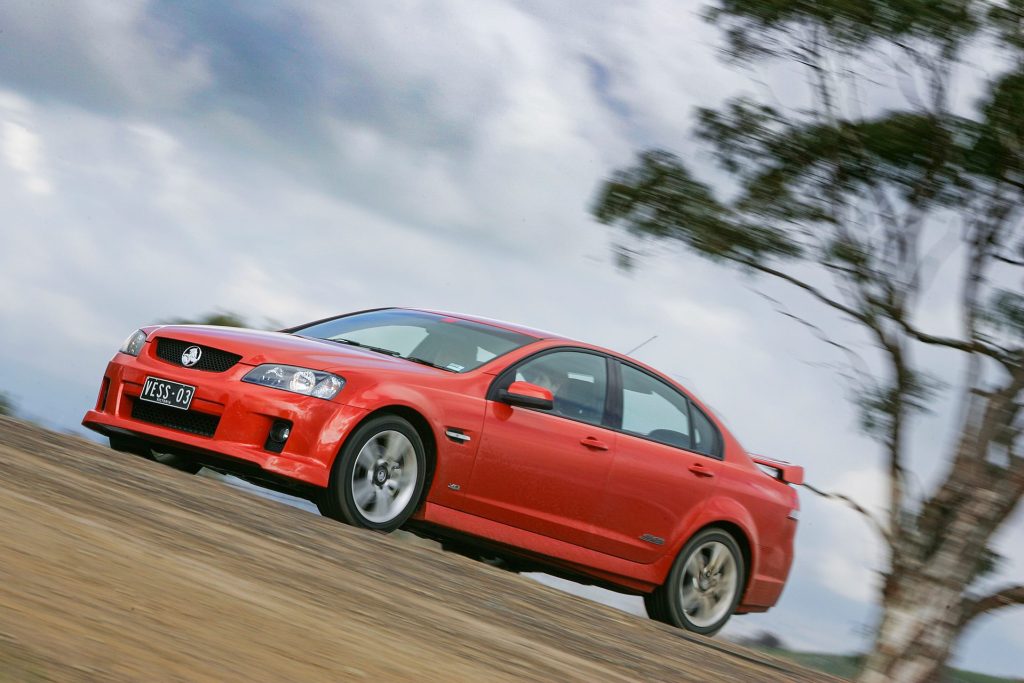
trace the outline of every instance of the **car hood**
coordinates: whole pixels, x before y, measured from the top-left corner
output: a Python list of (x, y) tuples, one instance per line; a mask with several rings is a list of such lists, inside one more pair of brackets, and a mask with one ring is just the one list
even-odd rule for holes
[(436, 374), (442, 371), (362, 348), (302, 337), (287, 333), (262, 331), (239, 328), (190, 325), (170, 325), (156, 328), (149, 334), (150, 339), (169, 338), (231, 352), (242, 356), (241, 363), (254, 366), (266, 363), (277, 363), (305, 367), (318, 370), (335, 371), (357, 368), (380, 370), (404, 371), (419, 374)]

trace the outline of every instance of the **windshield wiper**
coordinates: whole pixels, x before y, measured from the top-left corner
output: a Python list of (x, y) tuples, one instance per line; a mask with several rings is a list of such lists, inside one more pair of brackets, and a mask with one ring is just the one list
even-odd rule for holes
[(350, 339), (342, 338), (323, 338), (324, 340), (346, 345), (362, 348), (393, 357), (402, 358), (419, 364), (454, 373), (459, 372), (448, 367), (442, 366), (418, 357), (407, 356), (403, 356), (400, 352), (380, 347), (365, 344)]
[(402, 357), (400, 352), (380, 347), (364, 344), (353, 340), (342, 338), (324, 338), (324, 340), (346, 345), (355, 346), (386, 355), (397, 357)]
[(448, 367), (442, 366), (418, 357), (409, 356), (407, 357), (403, 357), (407, 360), (420, 364), (454, 373), (459, 372)]

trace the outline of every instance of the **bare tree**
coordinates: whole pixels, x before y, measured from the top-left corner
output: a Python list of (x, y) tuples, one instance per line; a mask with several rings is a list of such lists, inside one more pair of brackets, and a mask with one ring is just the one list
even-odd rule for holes
[[(1024, 0), (995, 3), (959, 0), (723, 0), (707, 13), (726, 33), (730, 60), (777, 60), (805, 74), (810, 100), (790, 109), (740, 97), (718, 110), (698, 110), (697, 133), (735, 184), (730, 192), (716, 192), (695, 177), (679, 157), (659, 149), (642, 152), (634, 166), (619, 171), (603, 185), (593, 211), (600, 221), (623, 227), (636, 239), (619, 248), (620, 263), (628, 264), (653, 243), (676, 243), (712, 260), (780, 281), (856, 327), (877, 347), (877, 376), (860, 375), (856, 393), (865, 428), (883, 445), (888, 485), (887, 515), (881, 520), (848, 499), (877, 528), (887, 550), (881, 617), (860, 681), (928, 681), (937, 679), (963, 628), (986, 613), (1024, 602), (1024, 584), (977, 595), (973, 590), (992, 565), (991, 539), (1024, 496), (1024, 457), (1021, 452), (1021, 405), (1024, 392), (1024, 299), (1019, 286), (1024, 250)], [(943, 456), (943, 475), (936, 489), (918, 497), (908, 493), (909, 433), (939, 387), (920, 359), (924, 347), (941, 350), (942, 363), (959, 362), (965, 374), (955, 387), (961, 407), (957, 435)], [(943, 254), (960, 262), (943, 273), (958, 272), (959, 331), (950, 335), (923, 328), (919, 317)], [(861, 111), (864, 92), (894, 83), (902, 97), (872, 111)], [(968, 79), (985, 93), (972, 109), (951, 102), (951, 87)], [(962, 66), (963, 55), (972, 49), (1001, 70), (993, 76)]]

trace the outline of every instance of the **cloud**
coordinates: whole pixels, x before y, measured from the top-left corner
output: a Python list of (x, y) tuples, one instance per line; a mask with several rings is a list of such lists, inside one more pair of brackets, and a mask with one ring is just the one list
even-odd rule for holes
[[(0, 197), (5, 211), (0, 243), (1, 388), (16, 393), (24, 410), (59, 427), (72, 427), (94, 399), (103, 366), (126, 335), (142, 324), (226, 307), (259, 322), (268, 317), (286, 325), (358, 308), (400, 304), (475, 313), (529, 324), (624, 351), (657, 334), (636, 356), (680, 379), (717, 410), (748, 449), (804, 463), (810, 480), (879, 502), (879, 449), (856, 431), (855, 414), (831, 371), (808, 364), (835, 361), (829, 350), (799, 325), (785, 322), (748, 288), (767, 287), (676, 249), (658, 247), (632, 277), (613, 271), (609, 251), (610, 233), (586, 214), (600, 180), (640, 147), (665, 144), (706, 165), (689, 138), (691, 109), (755, 86), (716, 60), (717, 37), (690, 7), (668, 0), (588, 4), (585, 13), (570, 4), (531, 1), (353, 2), (87, 1), (65, 5), (16, 0), (0, 5), (5, 50), (0, 51)], [(842, 649), (868, 617), (879, 555), (858, 515), (805, 495), (796, 566), (782, 603), (766, 615), (745, 617), (737, 623), (762, 625), (808, 647)], [(924, 470), (933, 467), (950, 411), (941, 405), (914, 445)], [(828, 621), (815, 613), (823, 602), (836, 605)], [(636, 612), (636, 599), (617, 603)]]
[[(815, 505), (824, 525), (817, 534), (832, 539), (841, 539), (841, 543), (831, 543), (818, 547), (814, 558), (818, 581), (834, 593), (855, 602), (869, 603), (875, 600), (881, 586), (881, 572), (883, 568), (883, 543), (872, 526), (862, 515), (838, 503), (822, 501), (827, 505)], [(845, 471), (824, 487), (828, 490), (846, 495), (857, 502), (881, 522), (885, 520), (887, 481), (883, 472), (872, 467)], [(828, 509), (829, 504), (839, 509)]]
[(0, 7), (0, 22), (4, 27), (4, 50), (0, 52), (0, 73), (6, 82), (33, 97), (55, 98), (113, 112), (135, 109), (156, 110), (178, 108), (211, 83), (204, 56), (200, 51), (180, 49), (179, 37), (171, 26), (153, 21), (148, 13), (149, 3), (139, 0), (111, 3), (100, 0), (88, 0), (70, 5), (22, 0), (11, 0)]
[(52, 193), (52, 186), (43, 173), (41, 165), (41, 153), (38, 136), (21, 124), (8, 120), (3, 122), (1, 131), (3, 156), (8, 165), (23, 176), (25, 189), (31, 193), (43, 195)]

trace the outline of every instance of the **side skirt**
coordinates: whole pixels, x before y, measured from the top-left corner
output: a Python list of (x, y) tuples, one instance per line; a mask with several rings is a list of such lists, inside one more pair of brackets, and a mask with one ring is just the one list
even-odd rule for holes
[(471, 551), (479, 548), (501, 556), (510, 555), (532, 564), (530, 570), (536, 569), (572, 580), (605, 587), (620, 592), (639, 594), (652, 592), (661, 581), (658, 564), (640, 564), (573, 545), (562, 541), (428, 502), (413, 530), (442, 541), (451, 540)]

